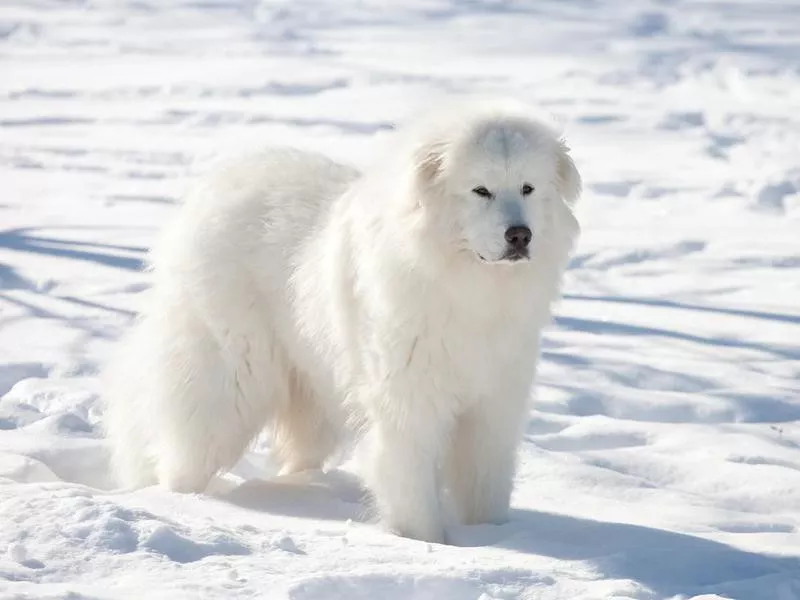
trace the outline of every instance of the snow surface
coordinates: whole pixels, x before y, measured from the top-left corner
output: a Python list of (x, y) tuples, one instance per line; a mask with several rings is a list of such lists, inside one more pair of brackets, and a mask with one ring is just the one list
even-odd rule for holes
[[(800, 18), (796, 3), (761, 0), (530, 0), (286, 0), (3, 0), (0, 10), (0, 596), (4, 598), (191, 598), (500, 600), (718, 598), (761, 600), (800, 600)], [(365, 165), (392, 125), (433, 91), (511, 93), (539, 103), (562, 118), (587, 186), (579, 213), (585, 233), (571, 266), (556, 323), (547, 333), (540, 381), (523, 448), (511, 522), (503, 526), (455, 527), (456, 548), (394, 538), (367, 521), (359, 480), (347, 470), (278, 478), (263, 441), (210, 496), (176, 495), (153, 488), (132, 492), (112, 489), (100, 429), (98, 372), (116, 338), (128, 326), (147, 279), (140, 271), (146, 249), (175, 206), (195, 161), (238, 140), (297, 144)]]

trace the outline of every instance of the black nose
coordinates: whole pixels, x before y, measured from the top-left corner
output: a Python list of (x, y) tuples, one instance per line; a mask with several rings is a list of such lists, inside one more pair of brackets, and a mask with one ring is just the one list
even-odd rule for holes
[(516, 249), (525, 249), (530, 244), (532, 237), (532, 233), (529, 227), (522, 225), (515, 225), (508, 228), (505, 233), (505, 238), (509, 245)]

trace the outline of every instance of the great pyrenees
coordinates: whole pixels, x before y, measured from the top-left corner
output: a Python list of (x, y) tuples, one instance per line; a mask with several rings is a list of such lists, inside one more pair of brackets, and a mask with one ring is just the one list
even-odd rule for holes
[(266, 425), (273, 434), (273, 448), (287, 473), (322, 467), (357, 420), (367, 447), (364, 476), (384, 525), (401, 535), (433, 542), (443, 542), (451, 505), (463, 523), (500, 523), (507, 518), (518, 447), (525, 425), (542, 334), (579, 228), (572, 210), (581, 190), (580, 176), (556, 127), (529, 108), (509, 101), (481, 101), (453, 105), (395, 134), (386, 158), (364, 174), (313, 153), (283, 149), (268, 150), (223, 164), (197, 185), (152, 253), (153, 286), (150, 297), (111, 371), (105, 416), (114, 469), (121, 484), (136, 487), (157, 483), (179, 492), (203, 492), (215, 474), (231, 467)]

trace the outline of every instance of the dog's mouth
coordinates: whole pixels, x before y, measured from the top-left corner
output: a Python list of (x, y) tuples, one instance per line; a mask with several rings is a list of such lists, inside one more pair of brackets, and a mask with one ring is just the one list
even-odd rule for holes
[(522, 261), (526, 261), (530, 259), (530, 252), (526, 249), (521, 250), (513, 249), (509, 249), (500, 257), (496, 259), (488, 259), (479, 253), (475, 252), (475, 254), (480, 261), (486, 263), (503, 264), (514, 263)]
[(530, 254), (527, 248), (523, 249), (511, 249), (506, 251), (500, 260), (504, 261), (515, 262), (522, 260), (527, 260), (530, 258)]

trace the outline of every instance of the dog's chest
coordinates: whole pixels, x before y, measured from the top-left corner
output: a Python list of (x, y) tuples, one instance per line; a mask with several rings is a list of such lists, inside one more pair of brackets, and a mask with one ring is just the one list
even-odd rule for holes
[(409, 368), (425, 370), (438, 388), (465, 399), (489, 396), (521, 381), (532, 379), (538, 352), (538, 330), (533, 324), (519, 320), (515, 322), (501, 320), (495, 323), (472, 322), (448, 323), (431, 326), (416, 338), (409, 353)]

